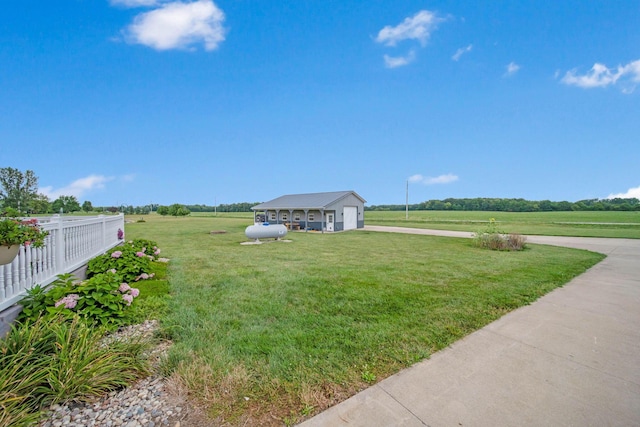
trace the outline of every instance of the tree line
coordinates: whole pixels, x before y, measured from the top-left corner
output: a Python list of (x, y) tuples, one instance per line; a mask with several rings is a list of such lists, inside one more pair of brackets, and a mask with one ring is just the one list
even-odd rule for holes
[[(581, 200), (576, 202), (543, 200), (539, 201), (531, 201), (519, 198), (449, 198), (442, 200), (429, 200), (424, 202), (408, 205), (408, 210), (441, 210), (464, 211), (492, 211), (517, 212), (576, 211), (640, 211), (640, 200), (635, 198), (591, 199)], [(378, 205), (366, 206), (364, 210), (379, 211), (402, 211), (407, 209), (407, 205), (388, 204), (390, 205)]]
[[(251, 208), (259, 203), (242, 202), (213, 206), (201, 204), (191, 205), (173, 204), (169, 206), (154, 204), (140, 206), (124, 205), (116, 206), (94, 207), (90, 201), (79, 202), (75, 196), (61, 196), (51, 202), (46, 195), (38, 193), (38, 179), (34, 172), (30, 170), (23, 172), (13, 167), (0, 168), (0, 210), (11, 208), (27, 215), (55, 213), (94, 212), (119, 212), (142, 215), (154, 212), (163, 215), (181, 216), (188, 215), (192, 212), (251, 212)], [(510, 212), (582, 211), (640, 211), (640, 200), (636, 198), (590, 199), (575, 202), (542, 200), (543, 201), (531, 201), (520, 198), (449, 198), (442, 200), (430, 200), (408, 206), (409, 210), (501, 211)], [(386, 204), (380, 205), (365, 206), (365, 210), (374, 211), (402, 211), (407, 209), (407, 205)]]
[(109, 206), (95, 206), (89, 201), (84, 201), (81, 205), (75, 196), (62, 195), (52, 201), (45, 195), (38, 192), (38, 178), (32, 170), (23, 171), (10, 167), (0, 168), (0, 214), (8, 208), (14, 209), (25, 215), (33, 215), (57, 213), (94, 212), (108, 212), (113, 213), (120, 212), (132, 215), (142, 215), (149, 214), (154, 212), (161, 215), (183, 216), (188, 215), (192, 212), (250, 212), (252, 207), (259, 203), (245, 202), (241, 203), (223, 204), (216, 206), (210, 206), (202, 204), (192, 205), (173, 204), (168, 206), (153, 204), (138, 206), (129, 205)]

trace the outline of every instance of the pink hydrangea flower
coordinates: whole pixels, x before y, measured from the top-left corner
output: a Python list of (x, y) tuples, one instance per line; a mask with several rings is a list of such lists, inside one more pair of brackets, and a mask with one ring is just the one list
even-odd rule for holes
[(125, 301), (127, 306), (130, 306), (133, 300), (133, 295), (129, 294), (123, 294), (122, 297), (124, 301)]
[(80, 298), (78, 294), (70, 294), (62, 298), (55, 303), (55, 307), (59, 307), (59, 306), (64, 304), (64, 307), (70, 309), (74, 308), (76, 306), (79, 299)]
[(117, 272), (115, 268), (111, 269), (107, 271), (113, 274), (116, 274)]
[(144, 257), (147, 255), (144, 252), (140, 251), (138, 252), (136, 252), (136, 256), (140, 257)]
[(149, 274), (145, 273), (143, 273), (138, 276), (137, 276), (135, 280), (137, 281), (141, 280), (145, 280), (149, 278), (150, 277)]
[(122, 256), (122, 252), (120, 251), (114, 251), (111, 255), (112, 258), (120, 258)]
[(130, 294), (134, 297), (135, 297), (139, 296), (140, 292), (139, 289), (135, 288), (131, 288), (131, 290)]
[(122, 282), (119, 287), (119, 291), (122, 293), (124, 293), (130, 290), (132, 288), (129, 285), (129, 284)]
[(158, 248), (156, 248), (154, 252), (155, 255), (159, 255), (161, 252), (162, 251)]

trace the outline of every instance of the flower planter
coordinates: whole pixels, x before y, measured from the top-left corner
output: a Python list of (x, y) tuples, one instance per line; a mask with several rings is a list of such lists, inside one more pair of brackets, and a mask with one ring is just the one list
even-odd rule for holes
[(19, 245), (6, 246), (2, 245), (4, 246), (0, 246), (0, 265), (8, 264), (12, 262), (17, 255), (20, 247)]

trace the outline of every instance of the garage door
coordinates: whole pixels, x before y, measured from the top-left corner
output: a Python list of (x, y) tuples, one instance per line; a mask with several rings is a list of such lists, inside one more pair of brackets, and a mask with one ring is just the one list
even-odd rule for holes
[(346, 206), (344, 209), (344, 230), (357, 229), (357, 207), (350, 207)]

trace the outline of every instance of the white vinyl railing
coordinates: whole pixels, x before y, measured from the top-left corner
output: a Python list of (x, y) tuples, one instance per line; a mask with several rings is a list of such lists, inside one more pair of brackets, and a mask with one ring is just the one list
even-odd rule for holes
[(124, 214), (113, 216), (81, 217), (63, 216), (55, 215), (51, 217), (38, 218), (40, 225), (50, 234), (46, 237), (44, 248), (34, 248), (30, 246), (21, 246), (17, 256), (10, 264), (0, 265), (0, 312), (13, 305), (26, 295), (26, 291), (35, 285), (45, 286), (54, 281), (59, 274), (70, 273), (86, 264), (89, 260), (103, 253), (122, 242), (124, 238)]

